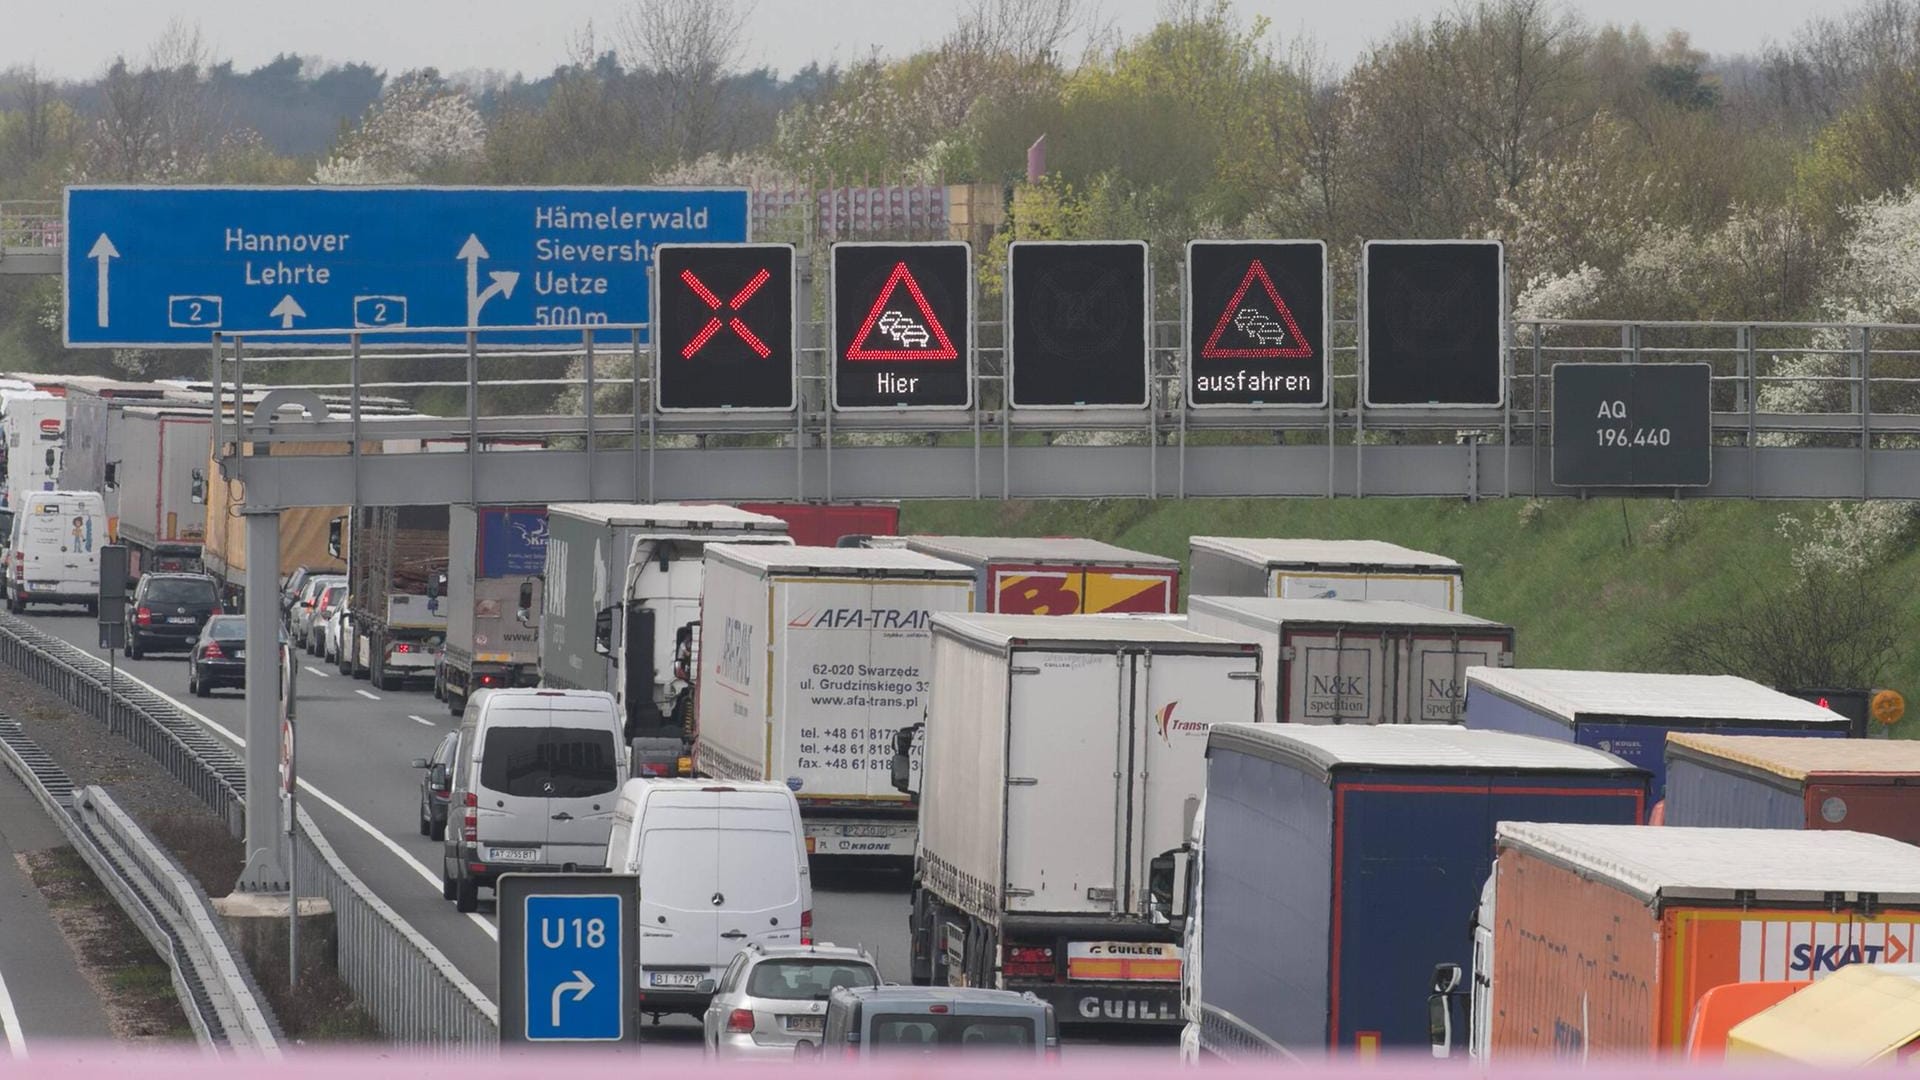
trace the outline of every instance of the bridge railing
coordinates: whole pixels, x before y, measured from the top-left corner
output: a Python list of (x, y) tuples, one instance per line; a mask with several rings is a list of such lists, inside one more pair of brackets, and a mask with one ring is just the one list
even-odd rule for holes
[[(644, 325), (541, 328), (550, 345), (496, 345), (500, 338), (524, 338), (529, 328), (441, 328), (347, 331), (318, 346), (299, 333), (261, 332), (218, 337), (210, 374), (229, 400), (248, 403), (215, 434), (223, 453), (363, 456), (467, 451), (465, 476), (439, 461), (433, 482), (462, 481), (467, 492), (484, 495), (487, 451), (532, 449), (582, 455), (556, 467), (581, 470), (572, 497), (943, 497), (1236, 494), (1573, 494), (1548, 480), (1553, 366), (1563, 362), (1700, 362), (1711, 366), (1712, 436), (1719, 470), (1746, 450), (1747, 480), (1714, 494), (1912, 497), (1868, 482), (1872, 454), (1920, 448), (1920, 326), (1901, 324), (1516, 320), (1507, 327), (1502, 404), (1479, 407), (1360, 409), (1361, 368), (1355, 322), (1335, 321), (1329, 330), (1330, 407), (1189, 409), (1182, 326), (1171, 319), (1153, 324), (1149, 408), (1086, 410), (1007, 408), (1002, 323), (977, 321), (972, 409), (942, 411), (832, 410), (827, 329), (817, 317), (801, 327), (795, 410), (674, 412), (656, 409), (657, 369)], [(1762, 452), (1773, 449), (1854, 450), (1858, 465), (1821, 461), (1817, 483), (1793, 480), (1806, 462), (1775, 455), (1780, 478), (1762, 478)], [(250, 415), (263, 391), (308, 394), (325, 414)], [(1279, 478), (1241, 490), (1198, 476), (1222, 463)], [(939, 465), (939, 480), (929, 484), (901, 458), (879, 460), (888, 450)], [(696, 475), (746, 477), (711, 490), (683, 482)], [(684, 455), (691, 450), (741, 451), (733, 457), (707, 454), (696, 468)], [(365, 495), (357, 472), (353, 487), (334, 491), (348, 502)], [(678, 454), (677, 477), (655, 483)]]
[(15, 201), (0, 201), (0, 249), (35, 251), (49, 251), (61, 248), (64, 244), (65, 223), (59, 201), (41, 200), (19, 200)]

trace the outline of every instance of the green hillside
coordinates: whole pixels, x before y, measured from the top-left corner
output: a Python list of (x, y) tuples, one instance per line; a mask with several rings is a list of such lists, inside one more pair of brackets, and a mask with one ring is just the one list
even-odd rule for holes
[[(1449, 501), (1447, 500), (1135, 500), (908, 503), (902, 517), (907, 532), (1018, 535), (1082, 535), (1183, 559), (1190, 534), (1378, 539), (1451, 556), (1464, 564), (1467, 611), (1516, 626), (1518, 661), (1522, 666), (1639, 670), (1670, 668), (1660, 657), (1661, 626), (1684, 625), (1739, 607), (1792, 579), (1791, 545), (1777, 529), (1783, 513), (1806, 519), (1818, 504), (1706, 500), (1678, 504), (1660, 500)], [(1920, 632), (1920, 550), (1904, 542), (1874, 575), (1885, 616), (1900, 627), (1901, 652), (1879, 681), (1914, 700), (1920, 692), (1920, 650), (1905, 645)], [(1920, 737), (1912, 709), (1897, 733)]]

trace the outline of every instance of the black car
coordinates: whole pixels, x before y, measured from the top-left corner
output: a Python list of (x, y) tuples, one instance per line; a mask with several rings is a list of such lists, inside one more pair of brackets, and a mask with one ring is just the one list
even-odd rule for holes
[(222, 613), (216, 582), (210, 576), (199, 574), (149, 573), (142, 576), (126, 605), (126, 652), (129, 659), (137, 659), (148, 651), (192, 649), (210, 617)]
[(447, 824), (451, 782), (451, 771), (458, 752), (459, 734), (457, 730), (446, 735), (430, 758), (416, 758), (411, 762), (414, 768), (426, 770), (422, 778), (419, 814), (419, 828), (421, 833), (436, 841), (444, 841)]
[(246, 617), (241, 615), (217, 615), (208, 619), (198, 638), (194, 643), (189, 658), (190, 670), (189, 691), (196, 696), (208, 697), (213, 689), (221, 687), (244, 688), (246, 684), (246, 668), (244, 654), (246, 631)]

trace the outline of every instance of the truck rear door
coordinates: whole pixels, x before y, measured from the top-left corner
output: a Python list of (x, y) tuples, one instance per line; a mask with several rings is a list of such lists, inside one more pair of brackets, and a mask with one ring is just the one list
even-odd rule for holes
[(1257, 653), (1238, 655), (1137, 654), (1132, 660), (1138, 705), (1134, 717), (1134, 821), (1127, 865), (1129, 876), (1125, 911), (1145, 914), (1148, 863), (1158, 855), (1185, 844), (1190, 807), (1195, 814), (1205, 787), (1207, 737), (1212, 724), (1254, 722), (1258, 696)]
[(1456, 724), (1464, 721), (1465, 668), (1473, 666), (1511, 666), (1512, 656), (1509, 644), (1504, 640), (1485, 637), (1467, 638), (1430, 633), (1411, 634), (1404, 640), (1397, 714), (1416, 722)]
[(1118, 890), (1124, 887), (1125, 830), (1117, 824), (1126, 819), (1129, 733), (1123, 719), (1131, 708), (1132, 681), (1127, 658), (1110, 653), (1014, 652), (1006, 802), (1006, 884), (1010, 912), (1107, 913), (1120, 909)]
[(1388, 677), (1389, 647), (1383, 633), (1352, 633), (1320, 628), (1285, 633), (1280, 644), (1286, 697), (1290, 704), (1289, 721), (1318, 724), (1376, 724), (1388, 718), (1389, 701), (1383, 700)]

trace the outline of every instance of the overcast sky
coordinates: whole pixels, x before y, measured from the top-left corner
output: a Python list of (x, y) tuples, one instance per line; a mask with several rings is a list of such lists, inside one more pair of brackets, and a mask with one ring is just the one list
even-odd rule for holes
[[(31, 64), (56, 77), (84, 77), (99, 74), (117, 52), (138, 58), (175, 17), (197, 24), (219, 57), (249, 69), (281, 52), (371, 63), (390, 72), (431, 65), (449, 73), (484, 68), (542, 76), (565, 58), (569, 41), (588, 22), (610, 29), (629, 5), (624, 0), (41, 0), (7, 0), (0, 50), (0, 67)], [(857, 60), (876, 47), (884, 54), (903, 55), (938, 37), (953, 22), (954, 0), (757, 0), (748, 60), (788, 74), (811, 60)], [(1841, 0), (1592, 0), (1573, 4), (1594, 21), (1638, 22), (1657, 39), (1670, 27), (1689, 31), (1696, 46), (1714, 53), (1753, 52), (1769, 41), (1783, 40), (1816, 11), (1842, 8)], [(1305, 32), (1323, 44), (1330, 58), (1345, 63), (1401, 21), (1429, 15), (1450, 6), (1445, 0), (1342, 0), (1338, 3), (1291, 0), (1236, 0), (1241, 16), (1266, 15), (1286, 37)], [(1100, 0), (1101, 15), (1123, 33), (1136, 33), (1154, 23), (1161, 0)]]

